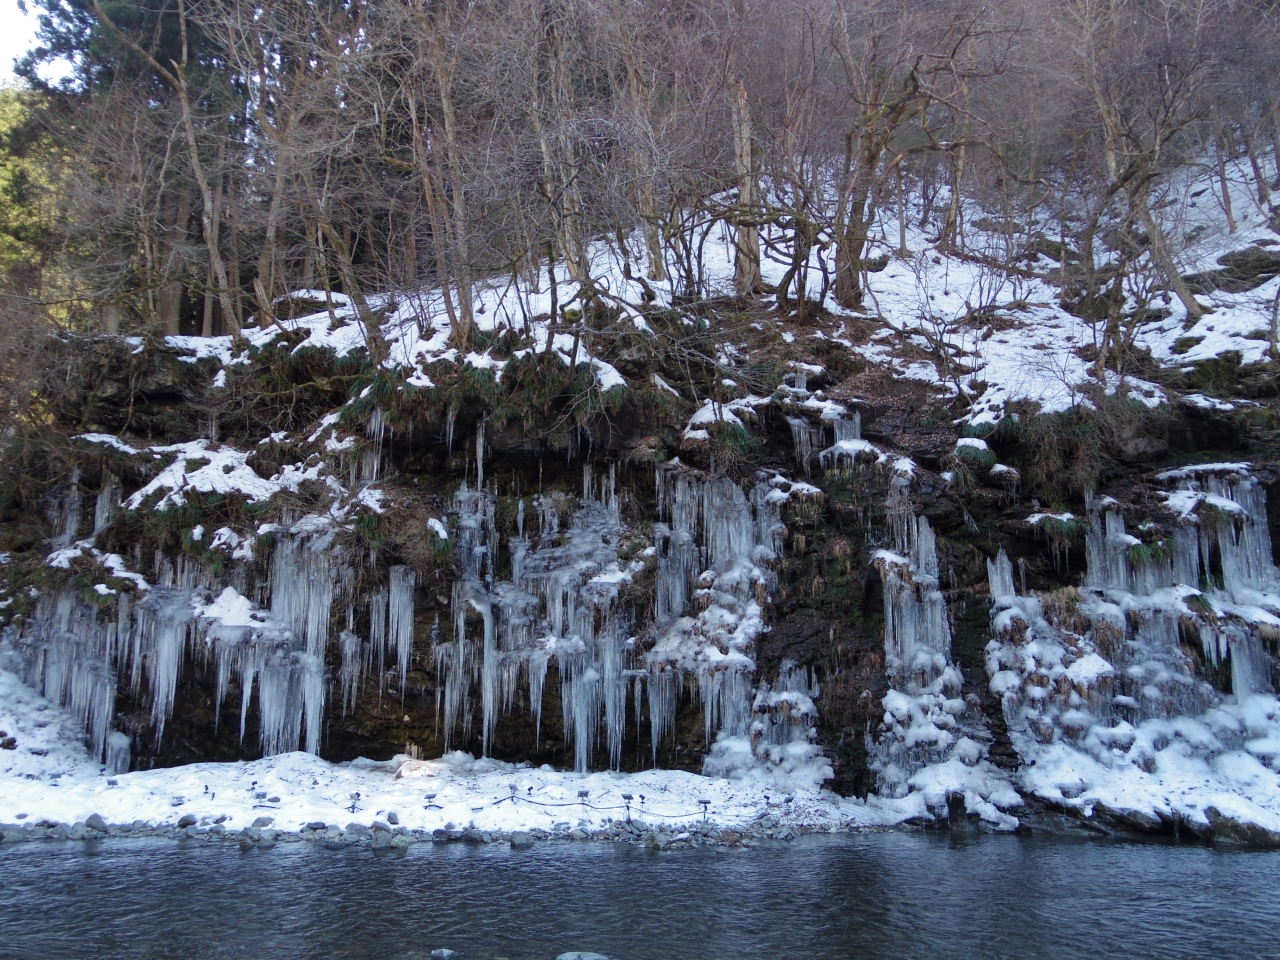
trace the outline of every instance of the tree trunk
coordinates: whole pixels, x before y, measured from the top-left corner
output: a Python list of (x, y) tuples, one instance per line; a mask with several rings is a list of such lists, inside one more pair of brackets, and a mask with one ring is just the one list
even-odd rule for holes
[[(229, 230), (230, 259), (229, 268), (229, 276), (234, 314), (237, 318), (243, 315), (241, 264), (239, 240), (239, 222), (236, 213), (239, 209), (237, 183), (234, 178), (229, 178), (228, 191), (231, 197), (226, 207)], [(221, 332), (226, 333), (225, 320)]]
[(910, 255), (907, 243), (907, 217), (904, 193), (904, 176), (900, 165), (897, 172), (896, 182), (899, 228), (899, 247), (897, 252), (899, 257), (905, 258)]
[(866, 182), (859, 182), (854, 187), (849, 198), (843, 230), (837, 241), (836, 258), (836, 299), (844, 308), (858, 310), (863, 306), (864, 293), (862, 285), (863, 256), (866, 248), (868, 220), (867, 211), (870, 189)]
[[(437, 30), (431, 40), (432, 64), (437, 84), (444, 128), (444, 153), (450, 181), (448, 227), (450, 244), (452, 248), (453, 280), (458, 302), (458, 321), (460, 328), (456, 332), (462, 341), (457, 346), (469, 346), (474, 322), (469, 237), (468, 208), (463, 175), (457, 118), (453, 95), (453, 79), (454, 65), (449, 62), (446, 39), (441, 30)], [(446, 7), (446, 20), (443, 30), (448, 28), (448, 16), (452, 11), (452, 3)]]
[(276, 236), (283, 208), (287, 166), (286, 151), (282, 147), (278, 147), (275, 158), (276, 168), (272, 196), (268, 212), (263, 243), (258, 260), (258, 276), (261, 281), (260, 285), (255, 286), (255, 290), (260, 289), (259, 297), (264, 296), (268, 298), (266, 303), (259, 303), (259, 310), (270, 313), (271, 300), (276, 296), (275, 265), (277, 250)]
[[(646, 248), (649, 281), (666, 281), (665, 260), (661, 242), (651, 160), (644, 152), (637, 148), (632, 150), (630, 161), (633, 174), (639, 184), (637, 194), (642, 233)], [(626, 68), (632, 110), (636, 123), (640, 129), (640, 138), (646, 143), (651, 143), (654, 137), (650, 113), (650, 92), (639, 66), (633, 44), (629, 36), (623, 46), (623, 56)]]
[(1162, 229), (1151, 214), (1145, 194), (1139, 192), (1131, 195), (1131, 201), (1150, 239), (1152, 254), (1157, 266), (1164, 273), (1170, 289), (1186, 307), (1188, 326), (1192, 325), (1206, 314), (1206, 308), (1198, 303), (1169, 252), (1166, 238)]
[(646, 247), (648, 266), (648, 278), (652, 281), (666, 281), (667, 275), (653, 187), (651, 182), (643, 182), (639, 190), (642, 231)]
[(1230, 233), (1235, 233), (1237, 228), (1233, 212), (1227, 173), (1225, 134), (1216, 107), (1212, 111), (1212, 120), (1216, 160), (1220, 182), (1222, 202)]
[[(213, 247), (218, 248), (221, 221), (222, 217), (225, 180), (222, 168), (225, 161), (226, 141), (225, 137), (219, 141), (217, 153), (217, 181), (214, 191), (214, 213), (211, 225), (211, 243)], [(214, 294), (213, 285), (216, 279), (213, 264), (209, 263), (204, 298), (201, 336), (208, 338), (213, 335), (214, 308)], [(228, 277), (224, 287), (229, 290), (230, 284)], [(224, 326), (227, 321), (224, 317)]]
[(865, 248), (866, 236), (860, 220), (853, 220), (838, 244), (836, 254), (836, 300), (847, 309), (860, 309), (863, 305), (864, 295), (861, 282), (863, 252)]
[(946, 218), (937, 245), (943, 249), (959, 249), (962, 211), (960, 202), (961, 194), (960, 190), (966, 165), (966, 148), (963, 143), (957, 150), (953, 170), (950, 201)]
[(162, 207), (168, 215), (168, 221), (164, 226), (162, 237), (162, 251), (159, 265), (161, 272), (157, 301), (161, 333), (165, 336), (176, 336), (180, 334), (180, 319), (183, 284), (179, 274), (181, 266), (181, 249), (187, 237), (187, 226), (190, 215), (190, 196), (184, 190), (175, 197), (170, 193)]
[(761, 285), (761, 258), (759, 246), (759, 228), (753, 222), (756, 212), (756, 181), (753, 166), (751, 120), (745, 84), (737, 79), (733, 99), (732, 117), (734, 132), (735, 167), (739, 182), (738, 212), (735, 227), (735, 287), (739, 296), (748, 297), (757, 293)]
[(1269, 211), (1270, 203), (1270, 190), (1258, 156), (1254, 147), (1252, 138), (1246, 128), (1242, 126), (1242, 134), (1245, 147), (1252, 169), (1257, 187), (1258, 200), (1264, 212)]

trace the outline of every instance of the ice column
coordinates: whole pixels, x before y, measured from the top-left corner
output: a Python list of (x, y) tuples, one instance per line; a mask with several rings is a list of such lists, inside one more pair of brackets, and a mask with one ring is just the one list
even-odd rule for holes
[(388, 600), (389, 621), (388, 626), (389, 641), (396, 654), (402, 697), (404, 697), (411, 659), (414, 636), (414, 591), (416, 580), (415, 572), (407, 566), (400, 565), (391, 567)]
[(811, 464), (814, 452), (822, 447), (824, 440), (824, 430), (820, 427), (814, 427), (806, 419), (788, 416), (786, 420), (791, 430), (795, 457), (797, 462), (803, 469), (806, 477), (810, 476)]
[(723, 475), (704, 478), (674, 461), (658, 471), (659, 497), (669, 523), (655, 525), (655, 545), (659, 551), (656, 607), (658, 638), (646, 657), (649, 681), (649, 702), (655, 760), (659, 743), (672, 726), (684, 675), (696, 679), (697, 695), (703, 706), (706, 739), (746, 736), (751, 718), (755, 639), (764, 632), (763, 607), (776, 580), (769, 566), (776, 558), (783, 530), (774, 505), (758, 485), (749, 499), (738, 484)]
[(118, 731), (113, 731), (107, 738), (105, 767), (107, 775), (116, 775), (128, 772), (131, 764), (131, 739), (128, 735)]

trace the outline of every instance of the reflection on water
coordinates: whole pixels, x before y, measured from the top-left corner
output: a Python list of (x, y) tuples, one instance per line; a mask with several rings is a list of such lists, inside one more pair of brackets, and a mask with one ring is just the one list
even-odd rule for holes
[(638, 847), (590, 843), (545, 845), (521, 852), (502, 847), (418, 845), (402, 856), (375, 856), (365, 847), (332, 852), (301, 843), (244, 853), (233, 845), (118, 840), (86, 845), (45, 841), (0, 847), (0, 957), (11, 958), (422, 958), (439, 948), (457, 950), (460, 960), (550, 960), (565, 951), (590, 950), (621, 960), (832, 960), (898, 958), (1280, 957), (1275, 891), (1280, 888), (1280, 855), (1189, 846), (911, 833), (807, 839), (756, 850), (705, 849), (656, 853)]

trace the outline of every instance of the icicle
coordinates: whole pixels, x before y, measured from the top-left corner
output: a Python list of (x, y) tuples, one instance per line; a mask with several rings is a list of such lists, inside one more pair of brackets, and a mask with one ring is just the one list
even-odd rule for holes
[(840, 418), (833, 421), (833, 426), (836, 443), (861, 441), (861, 413), (855, 410), (851, 419)]
[(131, 753), (132, 741), (128, 735), (118, 731), (114, 731), (108, 735), (106, 745), (105, 773), (109, 776), (121, 775), (128, 772), (131, 764)]
[(484, 464), (485, 442), (485, 422), (483, 419), (477, 424), (476, 441), (476, 464), (477, 472), (476, 487), (477, 491), (483, 492), (484, 488)]
[(354, 711), (361, 680), (362, 668), (366, 657), (363, 643), (360, 638), (349, 630), (345, 630), (340, 634), (339, 641), (341, 656), (341, 667), (339, 673), (342, 695), (342, 708), (344, 717)]
[(385, 418), (383, 410), (379, 407), (375, 407), (372, 412), (366, 428), (366, 436), (373, 444), (372, 449), (364, 449), (361, 461), (362, 466), (361, 473), (362, 481), (365, 485), (375, 482), (379, 479), (385, 430)]
[(49, 513), (51, 524), (55, 533), (51, 543), (55, 550), (70, 548), (74, 541), (80, 524), (83, 498), (79, 488), (79, 480), (80, 476), (78, 468), (73, 468), (71, 480), (62, 493), (61, 497), (53, 500)]
[(405, 565), (392, 566), (390, 571), (388, 640), (396, 652), (402, 700), (405, 694), (414, 638), (414, 601), (415, 575), (413, 570)]
[(987, 561), (987, 565), (991, 596), (993, 600), (1016, 597), (1016, 593), (1013, 578), (1012, 564), (1005, 550), (1001, 549), (996, 559)]
[(673, 729), (677, 705), (677, 691), (676, 676), (674, 670), (666, 664), (651, 663), (648, 687), (648, 696), (651, 732), (651, 739), (654, 767), (657, 768), (659, 747), (669, 731)]
[(297, 653), (282, 651), (267, 658), (260, 670), (259, 691), (261, 737), (263, 753), (268, 756), (296, 750), (301, 733), (302, 721), (302, 686)]
[(797, 462), (802, 468), (806, 477), (810, 476), (812, 460), (815, 450), (821, 448), (825, 440), (825, 432), (822, 427), (813, 427), (806, 419), (788, 416), (786, 419), (792, 434), (794, 454)]
[(306, 619), (305, 627), (306, 651), (313, 656), (323, 658), (328, 637), (334, 590), (334, 573), (330, 565), (330, 554), (326, 551), (312, 551), (308, 566)]
[(78, 660), (71, 664), (68, 693), (65, 702), (69, 709), (86, 732), (89, 755), (99, 760), (104, 756), (114, 715), (116, 688), (116, 678), (104, 662), (93, 660)]
[(302, 692), (306, 739), (304, 748), (307, 753), (318, 755), (323, 724), (323, 718), (326, 695), (326, 686), (324, 662), (320, 657), (303, 653), (300, 657), (302, 676)]
[(381, 676), (385, 668), (388, 610), (388, 596), (387, 591), (381, 590), (374, 593), (370, 599), (370, 640), (371, 654), (374, 666)]
[(104, 475), (103, 483), (95, 503), (94, 532), (94, 537), (111, 523), (118, 508), (122, 493), (122, 488), (119, 480), (113, 474)]
[(176, 588), (153, 588), (147, 595), (147, 671), (151, 686), (152, 708), (152, 724), (157, 742), (162, 738), (166, 722), (171, 715), (186, 642), (193, 618), (190, 591)]
[(283, 536), (276, 542), (271, 580), (271, 614), (273, 619), (292, 631), (300, 640), (304, 640), (307, 651), (314, 656), (323, 656), (327, 644), (336, 585), (338, 579), (349, 579), (350, 571), (340, 561), (328, 537), (323, 537), (304, 542), (300, 537)]

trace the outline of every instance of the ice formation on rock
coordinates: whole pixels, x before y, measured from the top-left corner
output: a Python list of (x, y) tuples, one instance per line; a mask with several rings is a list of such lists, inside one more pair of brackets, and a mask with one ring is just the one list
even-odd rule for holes
[(693, 691), (703, 705), (706, 742), (749, 735), (755, 674), (754, 644), (766, 628), (762, 610), (777, 579), (770, 566), (781, 553), (784, 530), (767, 482), (756, 483), (749, 496), (732, 480), (724, 476), (701, 477), (674, 461), (657, 470), (660, 522), (653, 527), (658, 560), (656, 641), (646, 655), (650, 715), (655, 759), (659, 743), (673, 725), (675, 709), (686, 682), (697, 681)]
[[(1002, 553), (990, 565), (993, 639), (985, 651), (991, 690), (1000, 697), (1011, 737), (1024, 762), (1040, 760), (1043, 774), (1030, 770), (1025, 775), (1034, 790), (1061, 803), (1092, 803), (1089, 779), (1058, 782), (1049, 771), (1062, 768), (1073, 750), (1115, 777), (1128, 765), (1155, 776), (1172, 741), (1178, 743), (1183, 761), (1202, 763), (1206, 776), (1230, 751), (1242, 749), (1268, 765), (1278, 761), (1268, 746), (1269, 716), (1275, 713), (1269, 662), (1263, 646), (1280, 634), (1280, 575), (1273, 563), (1263, 490), (1242, 464), (1219, 464), (1168, 471), (1159, 477), (1174, 487), (1164, 495), (1175, 520), (1172, 533), (1154, 534), (1146, 523), (1147, 541), (1128, 532), (1121, 506), (1112, 499), (1090, 500), (1087, 506), (1086, 554), (1088, 566), (1081, 591), (1062, 590), (1049, 594), (1017, 594), (1008, 557)], [(1204, 823), (1205, 813), (1165, 800), (1159, 813)], [(1230, 667), (1230, 696), (1204, 678), (1224, 663)]]
[(540, 729), (542, 693), (549, 662), (554, 658), (560, 675), (565, 729), (574, 744), (576, 769), (585, 770), (599, 739), (599, 722), (603, 713), (612, 763), (618, 764), (625, 719), (626, 674), (631, 622), (629, 611), (617, 608), (619, 588), (638, 568), (619, 569), (618, 495), (612, 470), (607, 481), (596, 478), (584, 468), (584, 493), (577, 507), (562, 493), (532, 498), (539, 522), (536, 537), (526, 536), (524, 500), (519, 503), (517, 534), (506, 542), (511, 579), (500, 579), (500, 540), (495, 523), (496, 493), (463, 485), (454, 499), (457, 518), (456, 549), (462, 571), (453, 588), (454, 639), (434, 644), (446, 744), (461, 722), (464, 736), (469, 735), (471, 686), (480, 681), (483, 749), (487, 755), (499, 715), (512, 710), (521, 676), (525, 678), (536, 726)]
[(801, 417), (786, 416), (786, 419), (791, 431), (796, 462), (804, 471), (806, 478), (810, 476), (814, 451), (821, 449), (825, 441), (825, 430), (820, 426), (814, 426), (807, 420)]
[[(554, 661), (561, 685), (564, 728), (574, 747), (574, 768), (585, 771), (601, 742), (608, 750), (611, 767), (618, 767), (629, 714), (637, 729), (648, 706), (653, 755), (672, 728), (679, 700), (687, 686), (703, 705), (707, 744), (719, 737), (746, 737), (750, 731), (755, 680), (754, 642), (765, 629), (763, 610), (775, 578), (769, 568), (781, 549), (782, 526), (771, 485), (761, 482), (748, 493), (731, 479), (690, 470), (675, 460), (656, 469), (658, 516), (652, 546), (630, 562), (619, 555), (623, 535), (615, 477), (611, 468), (607, 481), (584, 468), (583, 493), (576, 501), (558, 492), (531, 498), (538, 529), (526, 532), (524, 499), (517, 508), (517, 533), (505, 543), (510, 576), (503, 578), (502, 547), (495, 523), (496, 493), (463, 485), (455, 497), (456, 547), (463, 573), (454, 584), (454, 635), (435, 644), (441, 718), (448, 738), (460, 727), (467, 736), (473, 684), (480, 687), (483, 749), (488, 752), (499, 715), (511, 711), (523, 680), (538, 729), (547, 670)], [(636, 634), (644, 613), (623, 595), (624, 586), (646, 567), (649, 556), (655, 575), (652, 625)], [(812, 717), (812, 700), (797, 716)]]
[[(554, 665), (560, 685), (564, 727), (577, 770), (586, 770), (602, 746), (617, 769), (629, 722), (638, 734), (647, 710), (654, 761), (686, 694), (703, 708), (706, 745), (721, 755), (782, 769), (826, 770), (814, 741), (816, 682), (805, 672), (788, 668), (775, 678), (758, 677), (755, 657), (785, 532), (779, 511), (790, 498), (820, 495), (818, 489), (766, 471), (745, 488), (726, 476), (690, 470), (675, 459), (655, 470), (658, 514), (649, 543), (623, 527), (615, 469), (600, 475), (585, 465), (580, 498), (556, 490), (517, 501), (514, 536), (499, 536), (496, 521), (497, 491), (486, 485), (484, 423), (475, 430), (475, 485), (464, 483), (453, 500), (451, 529), (435, 518), (425, 533), (452, 542), (462, 572), (453, 585), (452, 631), (430, 633), (437, 678), (437, 709), (447, 743), (478, 721), (482, 750), (489, 753), (499, 718), (527, 699), (538, 737), (547, 671)], [(77, 541), (85, 497), (74, 482), (53, 499), (56, 566), (89, 556), (138, 588), (121, 594), (111, 615), (71, 594), (51, 594), (10, 638), (25, 655), (32, 683), (82, 718), (95, 755), (119, 766), (126, 752), (108, 746), (118, 681), (148, 701), (154, 741), (161, 741), (172, 716), (185, 660), (194, 655), (216, 671), (215, 722), (238, 687), (240, 739), (247, 735), (255, 693), (263, 752), (319, 751), (326, 704), (333, 699), (345, 715), (355, 709), (363, 685), (376, 677), (382, 695), (395, 675), (404, 697), (413, 665), (415, 571), (392, 565), (385, 584), (355, 597), (356, 561), (342, 544), (335, 516), (284, 517), (249, 534), (193, 527), (189, 538), (245, 562), (224, 570), (185, 553), (172, 561), (158, 554), (151, 582), (85, 541)], [(153, 487), (177, 502), (191, 490), (218, 494), (237, 470), (252, 487), (244, 455), (199, 443), (161, 450), (180, 458), (127, 503), (138, 510)], [(377, 478), (386, 423), (376, 409), (366, 428), (368, 447), (352, 475), (367, 484)], [(95, 535), (110, 524), (121, 497), (120, 481), (106, 475), (94, 508)], [(844, 408), (821, 401), (839, 443), (858, 438), (858, 418), (842, 419)], [(628, 587), (642, 571), (653, 576), (653, 591), (627, 596)], [(356, 607), (368, 603), (368, 641), (356, 634)], [(269, 563), (254, 559), (253, 543), (268, 548)], [(339, 422), (331, 413), (311, 440)], [(819, 447), (825, 431), (816, 426), (809, 433)], [(103, 583), (99, 596), (116, 593)]]
[(131, 761), (132, 740), (128, 735), (119, 731), (114, 731), (108, 735), (106, 744), (105, 773), (113, 775), (129, 772)]
[(69, 590), (55, 595), (40, 597), (34, 618), (42, 628), (29, 634), (21, 648), (26, 655), (26, 682), (51, 700), (66, 706), (84, 727), (90, 752), (97, 757), (103, 755), (114, 718), (116, 676), (110, 662), (117, 645), (117, 623), (93, 620), (90, 610), (77, 603)]
[(951, 659), (951, 634), (946, 602), (940, 588), (935, 536), (926, 517), (915, 515), (909, 495), (910, 477), (895, 473), (891, 478), (886, 506), (893, 549), (878, 550), (872, 558), (883, 582), (885, 623), (885, 666), (892, 689), (883, 699), (884, 715), (873, 746), (873, 764), (882, 793), (905, 796), (911, 774), (925, 766), (943, 761), (959, 737), (959, 720), (968, 706), (959, 696), (962, 679)]
[[(261, 610), (232, 585), (219, 588), (209, 567), (184, 555), (173, 562), (158, 556), (153, 583), (132, 573), (139, 594), (120, 593), (112, 608), (86, 602), (69, 589), (43, 596), (21, 627), (6, 627), (5, 640), (23, 656), (28, 684), (67, 708), (85, 725), (90, 753), (118, 772), (130, 760), (130, 737), (111, 730), (118, 683), (127, 682), (134, 696), (146, 693), (154, 739), (159, 742), (172, 715), (184, 659), (193, 654), (212, 663), (216, 671), (216, 703), (218, 716), (234, 680), (240, 688), (239, 732), (243, 740), (254, 688), (257, 684), (261, 745), (266, 755), (300, 749), (318, 754), (328, 685), (324, 659), (330, 640), (330, 617), (335, 605), (351, 604), (351, 567), (330, 526), (320, 518), (307, 518), (277, 534), (269, 582), (270, 603)], [(339, 640), (343, 664), (339, 676), (344, 706), (350, 708), (371, 656), (357, 638), (345, 631)], [(94, 514), (99, 530), (111, 513), (105, 505), (120, 495), (109, 477)], [(403, 578), (392, 569), (393, 593), (404, 608)], [(404, 620), (393, 621), (393, 639), (403, 641)], [(97, 555), (116, 564), (116, 576), (124, 573), (121, 559)], [(410, 641), (412, 632), (411, 577), (408, 606)], [(230, 577), (244, 586), (242, 569)], [(74, 537), (76, 527), (68, 520), (65, 532)], [(73, 507), (63, 506), (60, 516), (72, 515)], [(102, 586), (99, 596), (110, 596), (114, 591)]]
[(344, 716), (354, 711), (358, 694), (369, 657), (368, 645), (350, 630), (343, 630), (339, 636), (339, 643), (341, 662), (338, 679), (341, 686), (342, 711)]
[(860, 458), (882, 462), (888, 457), (861, 437), (861, 414), (855, 411), (850, 419), (843, 416), (831, 420), (835, 441), (832, 446), (821, 451), (817, 456), (824, 470), (836, 468), (853, 468)]

